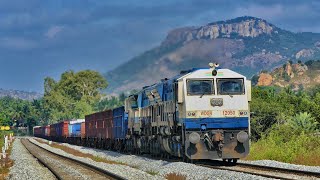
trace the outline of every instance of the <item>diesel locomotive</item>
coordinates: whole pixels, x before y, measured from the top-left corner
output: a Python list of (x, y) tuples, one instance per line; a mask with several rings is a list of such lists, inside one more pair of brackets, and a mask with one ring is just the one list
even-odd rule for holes
[[(222, 159), (233, 163), (249, 154), (250, 125), (250, 114), (249, 103), (251, 100), (251, 82), (244, 76), (229, 69), (218, 68), (219, 64), (209, 63), (210, 68), (196, 69), (192, 69), (187, 71), (183, 71), (178, 75), (169, 79), (162, 79), (161, 82), (145, 87), (140, 91), (131, 95), (125, 99), (124, 106), (111, 110), (86, 116), (85, 124), (83, 130), (85, 135), (80, 135), (77, 141), (74, 133), (71, 141), (81, 145), (106, 149), (113, 149), (121, 151), (143, 154), (144, 153), (156, 156), (174, 156), (182, 158), (186, 161), (202, 159)], [(50, 135), (46, 139), (58, 139)], [(70, 138), (66, 136), (64, 141), (68, 142)], [(55, 131), (51, 129), (50, 132)]]
[(189, 159), (222, 159), (230, 161), (235, 161), (239, 158), (245, 157), (249, 152), (250, 118), (249, 102), (251, 99), (251, 82), (244, 76), (228, 69), (218, 69), (218, 64), (209, 63), (210, 68), (202, 69), (194, 69), (184, 72), (170, 79), (164, 79), (159, 83), (146, 87), (141, 91), (128, 97), (125, 102), (125, 110), (128, 114), (128, 130), (126, 140), (126, 146), (128, 150), (136, 149), (140, 152), (145, 153), (149, 153), (157, 155), (166, 154)]

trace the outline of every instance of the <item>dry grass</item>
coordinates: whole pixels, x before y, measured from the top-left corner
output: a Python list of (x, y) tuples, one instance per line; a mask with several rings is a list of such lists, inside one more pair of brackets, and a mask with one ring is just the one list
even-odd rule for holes
[[(93, 154), (83, 153), (81, 152), (72, 148), (70, 148), (55, 142), (51, 142), (53, 143), (49, 146), (65, 151), (67, 153), (80, 157), (89, 158), (93, 160), (93, 161), (106, 163), (111, 164), (127, 165), (127, 164), (114, 161), (108, 160), (107, 159), (92, 155)], [(34, 139), (40, 143), (47, 144), (49, 144), (44, 141), (39, 139)]]
[(264, 159), (274, 160), (282, 162), (289, 163), (304, 165), (313, 166), (320, 166), (320, 141), (318, 137), (314, 137), (306, 135), (301, 135), (294, 138), (293, 137), (290, 141), (284, 142), (279, 141), (274, 138), (262, 139), (257, 142), (251, 144), (251, 148), (250, 153), (244, 160), (266, 160)]
[(297, 164), (302, 164), (312, 166), (319, 166), (320, 164), (320, 152), (312, 152), (310, 153), (297, 155), (293, 161), (292, 163)]
[(12, 149), (13, 145), (12, 147), (13, 142), (12, 142), (8, 150), (8, 153), (5, 159), (0, 159), (0, 180), (4, 179), (8, 176), (9, 172), (9, 168), (12, 167), (14, 162), (10, 158), (11, 153)]
[(148, 174), (153, 175), (153, 176), (158, 174), (158, 172), (152, 171), (146, 171)]
[(165, 177), (166, 179), (171, 180), (186, 180), (186, 176), (184, 176), (179, 174), (173, 173), (169, 173), (171, 174), (167, 174)]

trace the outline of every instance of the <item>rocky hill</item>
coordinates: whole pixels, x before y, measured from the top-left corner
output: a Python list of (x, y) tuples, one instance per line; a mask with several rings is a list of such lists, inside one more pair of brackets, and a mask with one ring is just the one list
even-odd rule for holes
[(8, 96), (14, 98), (26, 100), (29, 100), (30, 101), (34, 99), (38, 99), (42, 97), (42, 95), (38, 93), (34, 92), (30, 92), (15, 90), (5, 90), (0, 88), (0, 98), (3, 97)]
[(244, 74), (249, 77), (264, 69), (271, 69), (287, 62), (288, 59), (305, 61), (307, 59), (316, 58), (320, 58), (320, 33), (295, 33), (281, 29), (263, 19), (245, 16), (230, 20), (211, 23), (198, 27), (184, 27), (170, 31), (161, 45), (146, 52), (132, 59), (126, 63), (107, 73), (105, 75), (109, 83), (108, 92), (121, 92), (134, 89), (139, 89), (143, 86), (157, 82), (162, 78), (174, 76), (182, 70), (197, 67), (207, 67), (208, 62), (216, 62), (220, 63), (222, 67), (230, 68)]
[(316, 61), (311, 60), (304, 63), (300, 61), (297, 63), (292, 63), (292, 61), (289, 61), (281, 66), (276, 68), (270, 72), (263, 71), (256, 77), (252, 79), (258, 80), (255, 82), (259, 86), (272, 86), (270, 85), (284, 87), (290, 86), (294, 90), (307, 89), (316, 85), (320, 83), (320, 60)]

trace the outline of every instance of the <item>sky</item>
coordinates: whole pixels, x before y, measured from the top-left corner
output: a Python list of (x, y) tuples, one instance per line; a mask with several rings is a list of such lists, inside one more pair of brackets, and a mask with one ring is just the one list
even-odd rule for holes
[(281, 28), (295, 32), (320, 32), (320, 1), (294, 0), (270, 0), (266, 1), (252, 0), (235, 1), (225, 0), (129, 0), (122, 1), (110, 0), (0, 0), (0, 88), (30, 91), (43, 93), (43, 79), (48, 76), (59, 79), (61, 73), (67, 70), (76, 70), (91, 69), (104, 73), (112, 69), (149, 49), (158, 46), (165, 38), (167, 33), (172, 29), (187, 26), (198, 26), (217, 21), (230, 19), (242, 16), (252, 16), (262, 18)]

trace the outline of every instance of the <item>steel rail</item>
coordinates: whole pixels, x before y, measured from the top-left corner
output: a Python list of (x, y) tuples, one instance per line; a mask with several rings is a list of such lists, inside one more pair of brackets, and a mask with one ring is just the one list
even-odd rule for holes
[[(293, 179), (293, 178), (275, 175), (269, 174), (267, 174), (267, 172), (271, 172), (274, 174), (279, 174), (291, 176), (295, 175), (295, 176), (312, 178), (320, 178), (320, 172), (305, 171), (299, 170), (290, 169), (274, 167), (258, 165), (245, 163), (241, 163), (239, 162), (233, 165), (231, 165), (225, 162), (217, 160), (199, 160), (192, 164), (209, 168), (239, 172), (270, 178), (281, 179)], [(171, 159), (148, 156), (148, 158), (149, 158), (157, 160), (166, 160), (170, 162), (178, 162), (182, 161), (175, 158)], [(256, 170), (256, 172), (250, 171), (245, 171), (237, 169), (234, 168), (238, 168), (236, 167), (248, 168)], [(135, 154), (138, 156), (145, 157), (147, 156), (142, 156)], [(266, 172), (264, 173), (261, 172)]]
[(59, 173), (52, 168), (47, 166), (45, 162), (39, 157), (33, 153), (32, 154), (32, 150), (28, 149), (26, 146), (24, 141), (27, 141), (33, 145), (51, 154), (67, 160), (76, 164), (80, 165), (85, 168), (90, 169), (97, 172), (101, 174), (103, 174), (115, 180), (126, 180), (126, 178), (124, 178), (118, 175), (108, 171), (96, 166), (83, 162), (79, 160), (74, 159), (60, 154), (55, 153), (40, 146), (32, 142), (28, 139), (22, 139), (21, 141), (22, 143), (29, 152), (31, 154), (37, 159), (39, 160), (39, 162), (49, 169), (56, 177), (58, 179), (63, 179), (59, 174)]
[(254, 175), (261, 176), (269, 178), (282, 179), (303, 179), (307, 178), (311, 179), (320, 178), (320, 172), (315, 172), (298, 170), (282, 168), (274, 167), (259, 165), (244, 163), (238, 163), (232, 166), (228, 165), (228, 164), (221, 161), (207, 161), (203, 162), (199, 162), (195, 165), (216, 169), (233, 171), (237, 172), (241, 172)]

